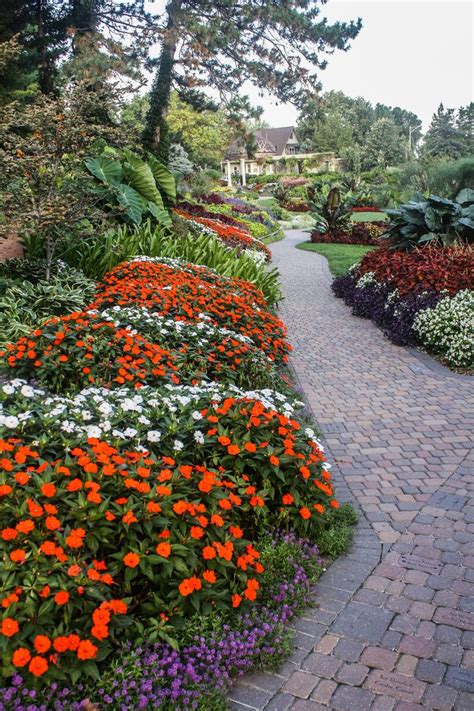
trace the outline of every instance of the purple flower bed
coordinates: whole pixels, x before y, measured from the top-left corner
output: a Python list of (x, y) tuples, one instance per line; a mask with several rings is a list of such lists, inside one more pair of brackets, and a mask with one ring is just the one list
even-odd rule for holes
[(265, 603), (231, 623), (225, 622), (206, 634), (195, 634), (190, 642), (177, 651), (165, 643), (125, 648), (117, 661), (93, 687), (80, 684), (73, 688), (65, 688), (54, 682), (40, 691), (28, 689), (20, 675), (14, 675), (11, 686), (0, 690), (0, 711), (90, 711), (92, 705), (124, 711), (152, 708), (169, 709), (195, 709), (204, 696), (223, 694), (232, 685), (232, 679), (271, 659), (281, 660), (283, 647), (288, 634), (288, 623), (300, 609), (311, 602), (311, 588), (315, 570), (322, 569), (323, 561), (316, 546), (289, 533), (277, 533), (276, 542), (298, 546), (298, 561), (295, 556), (289, 560), (293, 572), (289, 578), (267, 592)]
[(352, 307), (352, 313), (356, 316), (371, 319), (382, 329), (387, 338), (397, 345), (404, 346), (416, 344), (416, 339), (412, 327), (417, 314), (421, 310), (434, 307), (441, 297), (436, 291), (423, 291), (402, 296), (392, 296), (394, 288), (386, 283), (372, 283), (360, 288), (356, 286), (359, 276), (355, 270), (333, 280), (332, 289), (337, 298), (342, 298), (347, 305)]

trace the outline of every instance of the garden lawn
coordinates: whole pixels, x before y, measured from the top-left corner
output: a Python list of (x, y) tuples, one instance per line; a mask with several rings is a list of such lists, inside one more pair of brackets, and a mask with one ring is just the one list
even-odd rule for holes
[(365, 222), (380, 221), (388, 219), (387, 213), (383, 212), (353, 212), (351, 215), (351, 220), (354, 222)]
[(330, 270), (334, 276), (339, 276), (345, 273), (352, 265), (360, 260), (367, 252), (371, 251), (374, 247), (359, 245), (323, 243), (313, 243), (309, 242), (303, 242), (297, 245), (298, 249), (316, 252), (327, 258)]

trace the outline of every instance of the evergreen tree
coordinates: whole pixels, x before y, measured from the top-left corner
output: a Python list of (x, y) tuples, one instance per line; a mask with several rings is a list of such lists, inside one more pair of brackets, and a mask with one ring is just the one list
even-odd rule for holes
[(455, 110), (448, 108), (446, 110), (441, 102), (437, 111), (433, 116), (430, 126), (425, 136), (423, 148), (423, 154), (429, 158), (440, 157), (459, 158), (463, 156), (464, 150), (464, 138), (455, 121)]
[(167, 5), (158, 67), (150, 96), (150, 108), (143, 136), (144, 145), (151, 150), (159, 149), (160, 158), (166, 160), (169, 135), (166, 123), (166, 114), (172, 85), (179, 85), (183, 91), (200, 86), (213, 86), (224, 96), (235, 96), (247, 79), (259, 88), (270, 90), (282, 101), (290, 101), (300, 106), (307, 92), (314, 92), (319, 86), (316, 73), (307, 67), (311, 64), (316, 70), (326, 67), (326, 61), (321, 55), (336, 49), (347, 50), (349, 40), (356, 37), (361, 27), (361, 21), (329, 25), (325, 19), (319, 20), (320, 9), (316, 0), (300, 0), (276, 3), (272, 0), (250, 0), (236, 2), (232, 0), (169, 0)]
[(365, 160), (367, 168), (378, 166), (384, 168), (390, 165), (396, 165), (403, 161), (405, 157), (401, 134), (399, 128), (392, 119), (387, 117), (377, 119), (372, 126), (367, 138), (365, 149)]
[(474, 156), (474, 102), (471, 102), (470, 104), (464, 107), (463, 106), (459, 107), (456, 125), (461, 137), (463, 144), (463, 155), (468, 156)]

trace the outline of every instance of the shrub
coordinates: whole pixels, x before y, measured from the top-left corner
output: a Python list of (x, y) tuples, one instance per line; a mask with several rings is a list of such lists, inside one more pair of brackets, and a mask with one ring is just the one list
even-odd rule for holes
[(474, 292), (467, 290), (458, 292), (453, 298), (443, 298), (435, 307), (425, 310), (418, 314), (413, 325), (413, 329), (422, 345), (432, 352), (439, 355), (446, 360), (449, 365), (460, 367), (474, 367), (474, 339), (473, 330), (474, 308)]
[(269, 311), (262, 293), (245, 281), (227, 279), (208, 268), (181, 263), (174, 260), (145, 260), (141, 258), (113, 269), (105, 278), (92, 308), (101, 309), (116, 305), (122, 306), (136, 304), (165, 316), (192, 322), (206, 321), (215, 326), (228, 328), (247, 336), (275, 362), (286, 362), (289, 347), (285, 340), (286, 332), (282, 322)]
[(458, 195), (454, 201), (432, 195), (427, 198), (420, 194), (416, 194), (408, 203), (402, 205), (396, 210), (386, 211), (391, 220), (386, 236), (394, 248), (407, 250), (430, 243), (449, 245), (455, 243), (474, 242), (474, 220), (472, 206), (474, 202), (474, 190), (464, 189)]
[(404, 251), (381, 248), (367, 253), (362, 259), (358, 267), (360, 276), (371, 271), (378, 282), (387, 282), (398, 289), (401, 295), (414, 291), (432, 290), (438, 292), (446, 291), (451, 295), (455, 295), (459, 290), (473, 288), (474, 270), (474, 250), (469, 246), (459, 247), (455, 246), (445, 247), (431, 245), (421, 248), (417, 248), (408, 253)]
[[(327, 512), (338, 506), (320, 447), (311, 430), (304, 430), (293, 417), (294, 408), (284, 397), (269, 391), (248, 394), (218, 385), (196, 388), (170, 386), (163, 394), (146, 386), (139, 391), (92, 389), (72, 398), (49, 398), (18, 380), (1, 387), (0, 427), (15, 432), (15, 439), (2, 441), (0, 544), (9, 574), (4, 592), (4, 633), (0, 639), (7, 656), (7, 669), (29, 663), (29, 672), (54, 678), (57, 670), (73, 678), (82, 672), (96, 675), (95, 660), (104, 659), (112, 651), (111, 642), (128, 637), (140, 642), (146, 626), (148, 640), (170, 637), (184, 614), (247, 606), (258, 597), (258, 576), (264, 571), (253, 543), (259, 529), (280, 525), (307, 535), (324, 530)], [(28, 573), (33, 581), (27, 593), (22, 590)], [(28, 621), (35, 615), (35, 627)]]

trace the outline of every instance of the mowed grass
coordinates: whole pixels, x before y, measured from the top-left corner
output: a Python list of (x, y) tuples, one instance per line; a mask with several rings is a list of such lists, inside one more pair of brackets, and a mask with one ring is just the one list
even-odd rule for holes
[(327, 258), (331, 273), (335, 276), (339, 276), (345, 273), (351, 266), (359, 261), (365, 253), (374, 249), (374, 247), (359, 245), (328, 243), (312, 243), (308, 241), (296, 245), (297, 248), (308, 251), (316, 252)]
[(351, 215), (351, 220), (354, 222), (363, 222), (382, 221), (388, 219), (387, 213), (382, 212), (353, 212)]

